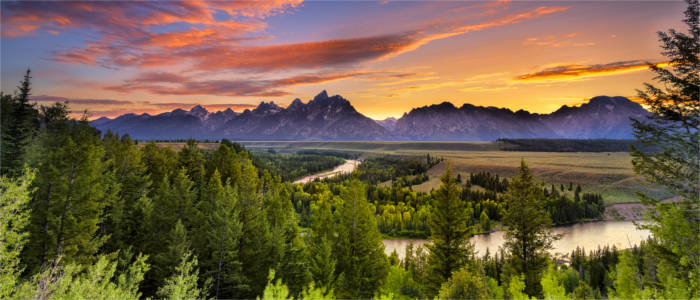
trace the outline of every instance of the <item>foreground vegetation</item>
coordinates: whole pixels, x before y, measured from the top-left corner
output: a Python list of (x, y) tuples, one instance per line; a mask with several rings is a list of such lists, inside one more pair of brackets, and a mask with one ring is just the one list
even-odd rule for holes
[[(223, 141), (213, 150), (201, 150), (192, 139), (178, 152), (149, 143), (138, 147), (129, 137), (95, 130), (85, 120), (71, 120), (63, 103), (37, 109), (29, 104), (30, 80), (29, 71), (15, 96), (2, 95), (2, 150), (0, 157), (0, 298), (45, 298), (133, 299), (147, 297), (183, 299), (202, 298), (324, 299), (353, 298), (529, 299), (536, 298), (688, 299), (700, 297), (700, 198), (698, 192), (700, 165), (700, 100), (698, 1), (690, 0), (685, 22), (691, 33), (660, 33), (665, 53), (671, 61), (672, 71), (653, 67), (666, 90), (649, 85), (640, 95), (655, 115), (648, 120), (635, 120), (636, 133), (642, 145), (657, 151), (632, 151), (633, 169), (650, 182), (664, 187), (679, 200), (665, 203), (644, 195), (642, 200), (653, 207), (644, 226), (652, 232), (653, 238), (632, 249), (601, 248), (587, 253), (580, 248), (567, 257), (568, 263), (551, 257), (547, 251), (559, 237), (552, 232), (553, 223), (574, 213), (595, 213), (602, 204), (599, 195), (581, 193), (574, 185), (545, 187), (522, 158), (513, 177), (506, 179), (492, 174), (473, 172), (468, 179), (447, 166), (438, 187), (428, 194), (409, 190), (440, 159), (380, 158), (369, 160), (355, 174), (295, 186), (263, 167), (256, 167), (254, 155), (239, 144)], [(428, 230), (432, 242), (425, 248), (408, 246), (404, 260), (384, 254), (380, 231), (394, 226), (399, 219), (399, 230)], [(497, 253), (477, 257), (468, 238), (496, 212), (507, 229), (505, 243)], [(292, 161), (272, 156), (263, 159), (297, 168)], [(572, 191), (579, 199), (561, 201), (564, 190)], [(390, 188), (378, 184), (391, 179)]]

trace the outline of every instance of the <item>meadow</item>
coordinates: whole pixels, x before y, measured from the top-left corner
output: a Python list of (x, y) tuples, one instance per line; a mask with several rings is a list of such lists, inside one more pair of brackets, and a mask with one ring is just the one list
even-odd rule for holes
[[(513, 176), (516, 172), (521, 159), (525, 159), (536, 177), (547, 185), (557, 185), (580, 184), (584, 190), (602, 194), (606, 204), (639, 202), (636, 192), (642, 192), (662, 200), (671, 196), (658, 188), (644, 184), (632, 169), (631, 158), (628, 152), (543, 152), (501, 151), (498, 142), (427, 142), (411, 141), (407, 142), (397, 141), (239, 141), (247, 148), (255, 150), (273, 150), (280, 153), (292, 153), (305, 150), (337, 151), (355, 153), (362, 157), (377, 156), (399, 156), (420, 157), (429, 154), (434, 157), (444, 158), (446, 160), (428, 171), (429, 180), (413, 187), (415, 190), (428, 192), (440, 184), (439, 176), (444, 172), (445, 166), (449, 163), (455, 172), (467, 177), (469, 173), (486, 171), (503, 176)], [(185, 144), (175, 143), (159, 143), (160, 146), (168, 146), (177, 151)], [(218, 143), (199, 143), (201, 149), (216, 149)]]

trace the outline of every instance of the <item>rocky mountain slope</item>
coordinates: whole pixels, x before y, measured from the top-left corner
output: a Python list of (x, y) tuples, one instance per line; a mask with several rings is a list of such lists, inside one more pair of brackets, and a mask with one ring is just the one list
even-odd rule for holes
[(633, 139), (630, 117), (639, 119), (649, 114), (644, 108), (624, 97), (597, 96), (578, 107), (563, 106), (552, 114), (534, 114), (523, 110), (513, 111), (503, 108), (475, 106), (467, 103), (458, 108), (449, 102), (416, 108), (397, 119), (391, 118), (379, 121), (374, 121), (357, 112), (349, 101), (338, 95), (331, 97), (324, 91), (306, 103), (296, 98), (286, 109), (271, 102), (261, 102), (255, 109), (237, 113), (229, 109), (223, 111), (209, 112), (199, 104), (188, 111), (180, 109), (156, 115), (140, 114), (125, 114), (114, 119), (104, 118), (96, 119), (90, 123), (103, 131), (110, 130), (123, 134), (127, 133), (136, 139), (144, 140), (155, 139), (173, 140), (193, 137), (198, 139), (269, 140), (454, 140), (488, 141), (500, 138), (563, 138), (586, 139), (596, 138)]

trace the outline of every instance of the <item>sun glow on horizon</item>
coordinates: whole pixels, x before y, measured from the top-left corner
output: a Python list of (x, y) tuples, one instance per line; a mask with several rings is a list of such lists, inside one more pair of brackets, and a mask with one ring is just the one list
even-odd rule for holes
[(274, 101), (284, 107), (296, 97), (307, 101), (323, 89), (350, 100), (358, 111), (372, 118), (399, 117), (413, 108), (448, 101), (458, 106), (464, 103), (544, 113), (599, 95), (633, 95), (642, 82), (653, 80), (646, 62), (654, 62), (661, 67), (668, 65), (661, 58), (655, 31), (679, 26), (678, 16), (684, 8), (683, 2), (640, 2), (635, 4), (610, 2), (461, 2), (445, 1), (423, 2), (307, 2), (293, 1), (218, 2), (160, 2), (155, 5), (144, 5), (138, 2), (2, 2), (2, 91), (11, 94), (27, 66), (32, 68), (35, 100), (40, 104), (68, 100), (74, 112), (89, 111), (92, 118), (130, 113), (159, 113), (178, 108), (188, 109), (198, 104), (215, 111), (229, 107), (238, 111), (254, 107), (262, 101)]

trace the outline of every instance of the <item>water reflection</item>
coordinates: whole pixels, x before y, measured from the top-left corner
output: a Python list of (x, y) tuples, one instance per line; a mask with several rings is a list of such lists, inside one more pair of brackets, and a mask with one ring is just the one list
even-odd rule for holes
[[(566, 254), (570, 253), (578, 246), (585, 248), (587, 251), (597, 248), (598, 246), (613, 245), (619, 248), (628, 248), (638, 244), (643, 240), (649, 237), (650, 233), (646, 230), (638, 230), (632, 222), (628, 221), (606, 221), (604, 222), (593, 222), (577, 224), (569, 226), (555, 227), (554, 232), (560, 234), (564, 234), (561, 240), (554, 243), (554, 248), (550, 252), (554, 254)], [(487, 249), (493, 254), (504, 241), (505, 232), (500, 231), (488, 234), (474, 236), (471, 240), (474, 245), (478, 255), (483, 255)], [(385, 252), (388, 256), (395, 248), (401, 259), (403, 259), (405, 252), (405, 248), (411, 241), (415, 245), (424, 245), (429, 240), (421, 239), (393, 239), (389, 240), (384, 240)]]

